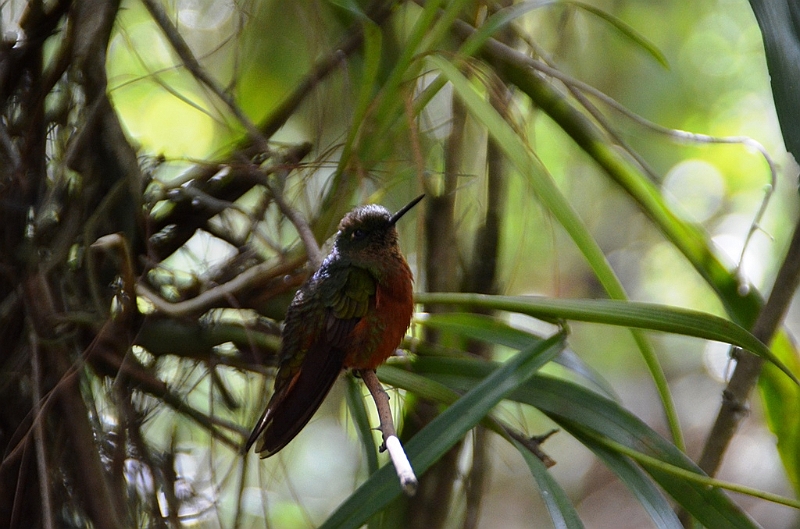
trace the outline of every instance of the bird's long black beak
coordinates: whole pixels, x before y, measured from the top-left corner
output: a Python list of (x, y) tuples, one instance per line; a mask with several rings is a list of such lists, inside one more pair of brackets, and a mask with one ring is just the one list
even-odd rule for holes
[(425, 197), (424, 193), (413, 200), (394, 214), (389, 220), (390, 225), (394, 225), (401, 217), (411, 209)]

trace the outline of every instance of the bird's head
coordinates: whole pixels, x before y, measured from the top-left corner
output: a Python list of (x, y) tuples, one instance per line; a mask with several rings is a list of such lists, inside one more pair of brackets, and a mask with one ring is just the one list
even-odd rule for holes
[(379, 261), (387, 252), (398, 251), (396, 222), (425, 196), (421, 195), (393, 215), (383, 206), (372, 204), (357, 207), (344, 216), (339, 225), (339, 229), (335, 241), (335, 247), (338, 253), (357, 262)]

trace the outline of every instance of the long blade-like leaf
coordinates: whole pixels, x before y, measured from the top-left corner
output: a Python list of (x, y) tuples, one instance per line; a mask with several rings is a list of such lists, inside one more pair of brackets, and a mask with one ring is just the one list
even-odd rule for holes
[(496, 296), (475, 294), (421, 293), (416, 296), (416, 302), (428, 304), (447, 304), (515, 312), (549, 320), (571, 320), (600, 323), (668, 332), (728, 343), (742, 348), (770, 361), (800, 386), (800, 383), (793, 373), (771, 352), (769, 348), (744, 328), (733, 322), (707, 313), (686, 309), (655, 304), (614, 300), (560, 299), (526, 296)]
[[(534, 375), (528, 382), (510, 394), (508, 398), (536, 407), (564, 428), (580, 438), (581, 429), (587, 429), (627, 447), (693, 473), (702, 474), (701, 470), (682, 452), (618, 404), (577, 384), (543, 375)], [(684, 508), (705, 526), (748, 529), (758, 527), (747, 515), (718, 488), (710, 488), (656, 468), (644, 468), (658, 484)], [(411, 366), (413, 370), (460, 391), (472, 387), (496, 368), (491, 362), (420, 357)]]
[(519, 450), (538, 485), (538, 489), (552, 520), (555, 529), (582, 529), (584, 526), (571, 502), (561, 487), (548, 471), (546, 466), (525, 447), (519, 443), (515, 441), (515, 447)]
[[(563, 347), (563, 335), (557, 335), (519, 353), (483, 380), (476, 384), (458, 401), (430, 423), (407, 444), (406, 451), (413, 467), (419, 476), (424, 480), (424, 472), (485, 416), (500, 400), (523, 384), (543, 365), (554, 357)], [(358, 528), (400, 493), (401, 489), (392, 467), (387, 464), (368, 479), (335, 511), (322, 527), (327, 528)]]
[[(601, 284), (612, 299), (627, 300), (627, 294), (606, 258), (602, 250), (570, 203), (558, 188), (542, 163), (533, 153), (530, 147), (492, 106), (476, 92), (475, 87), (463, 76), (453, 64), (441, 57), (434, 56), (429, 59), (453, 86), (454, 90), (469, 110), (486, 128), (488, 133), (520, 173), (527, 176), (539, 198), (567, 232), (584, 257)], [(639, 331), (631, 330), (632, 335), (650, 372), (660, 397), (666, 418), (675, 441), (682, 446), (683, 441), (677, 414), (664, 372), (659, 362), (652, 345)]]

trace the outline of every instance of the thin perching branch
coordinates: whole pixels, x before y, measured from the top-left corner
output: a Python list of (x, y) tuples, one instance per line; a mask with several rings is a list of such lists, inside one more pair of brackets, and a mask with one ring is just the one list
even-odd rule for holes
[(388, 395), (382, 386), (374, 370), (365, 369), (358, 372), (371, 394), (378, 410), (384, 443), (381, 449), (387, 449), (395, 469), (403, 491), (409, 496), (413, 496), (416, 492), (418, 485), (418, 481), (404, 450), (396, 434), (390, 407)]

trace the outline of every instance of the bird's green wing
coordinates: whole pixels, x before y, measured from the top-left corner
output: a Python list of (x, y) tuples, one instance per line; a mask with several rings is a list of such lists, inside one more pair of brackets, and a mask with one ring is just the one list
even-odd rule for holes
[[(269, 457), (293, 439), (311, 418), (329, 391), (342, 369), (347, 350), (347, 336), (374, 304), (376, 288), (374, 277), (365, 269), (348, 266), (326, 271), (320, 284), (314, 285), (315, 293), (310, 289), (301, 289), (290, 308), (283, 334), (282, 356), (275, 384), (275, 392), (245, 446), (246, 450), (257, 441), (256, 451), (263, 457)], [(318, 324), (320, 320), (324, 320), (324, 327)]]
[(366, 269), (350, 266), (347, 272), (345, 281), (337, 288), (329, 290), (323, 302), (328, 308), (326, 323), (327, 338), (336, 346), (345, 347), (347, 337), (355, 326), (368, 312), (374, 305), (376, 289), (376, 282), (373, 276)]

